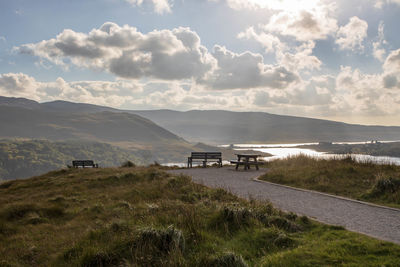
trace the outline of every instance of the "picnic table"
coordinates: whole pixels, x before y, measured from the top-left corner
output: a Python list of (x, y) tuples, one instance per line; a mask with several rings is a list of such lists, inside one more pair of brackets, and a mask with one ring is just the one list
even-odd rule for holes
[(256, 154), (234, 154), (238, 157), (237, 161), (232, 160), (231, 163), (232, 164), (236, 164), (236, 170), (238, 170), (239, 165), (244, 165), (244, 170), (249, 170), (251, 165), (255, 165), (257, 170), (259, 170), (258, 164), (259, 166), (260, 162), (256, 161), (258, 160), (256, 159), (262, 155)]

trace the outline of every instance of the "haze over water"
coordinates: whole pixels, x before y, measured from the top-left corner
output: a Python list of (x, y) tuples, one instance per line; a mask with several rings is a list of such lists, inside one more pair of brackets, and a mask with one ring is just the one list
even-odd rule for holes
[[(321, 152), (311, 149), (299, 148), (296, 146), (311, 145), (316, 145), (319, 143), (298, 143), (294, 144), (238, 144), (233, 146), (238, 147), (238, 150), (250, 149), (251, 150), (258, 151), (266, 153), (273, 155), (272, 157), (266, 157), (262, 158), (266, 161), (270, 161), (299, 155), (305, 155), (316, 158), (325, 159), (340, 158), (347, 157), (349, 154), (329, 154), (326, 152)], [(379, 164), (391, 164), (400, 165), (400, 157), (377, 156), (358, 154), (350, 154), (356, 161), (363, 162), (373, 162)], [(366, 144), (369, 142), (335, 142), (332, 144)], [(380, 143), (388, 143), (394, 141), (383, 141)]]

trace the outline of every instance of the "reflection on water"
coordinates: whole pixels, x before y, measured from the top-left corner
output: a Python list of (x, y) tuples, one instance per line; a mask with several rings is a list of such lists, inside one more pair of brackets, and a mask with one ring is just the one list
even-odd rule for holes
[[(266, 161), (269, 161), (286, 158), (290, 156), (302, 155), (306, 155), (311, 157), (323, 159), (330, 159), (335, 158), (335, 159), (347, 157), (349, 155), (339, 154), (328, 154), (325, 152), (320, 152), (310, 149), (296, 148), (292, 147), (293, 144), (259, 144), (255, 145), (253, 144), (249, 145), (242, 144), (238, 145), (235, 145), (235, 147), (241, 147), (237, 150), (249, 149), (266, 153), (273, 155), (272, 157), (268, 157), (262, 158)], [(371, 162), (379, 164), (391, 164), (400, 165), (400, 158), (396, 157), (379, 156), (375, 156), (358, 154), (351, 154), (352, 158), (359, 162)], [(304, 144), (294, 144), (296, 145), (306, 145)], [(350, 144), (344, 142), (341, 144)]]
[[(249, 150), (258, 151), (271, 154), (273, 156), (262, 158), (266, 161), (269, 161), (286, 158), (290, 156), (302, 155), (306, 155), (311, 157), (323, 159), (338, 159), (347, 157), (349, 155), (339, 154), (329, 154), (326, 152), (319, 152), (311, 149), (297, 148), (295, 146), (310, 145), (318, 145), (318, 143), (298, 143), (296, 144), (243, 144), (225, 145), (221, 145), (221, 147), (232, 147), (236, 150)], [(359, 162), (371, 162), (379, 164), (391, 164), (400, 165), (400, 157), (375, 156), (358, 154), (351, 154), (352, 158)], [(161, 165), (168, 166), (174, 166), (185, 167), (188, 163), (165, 163)], [(371, 142), (335, 142), (332, 144), (366, 144)], [(382, 143), (397, 142), (399, 141), (380, 141)], [(223, 161), (223, 164), (229, 164), (229, 161)], [(201, 165), (201, 162), (198, 163)], [(208, 164), (212, 165), (213, 163)]]

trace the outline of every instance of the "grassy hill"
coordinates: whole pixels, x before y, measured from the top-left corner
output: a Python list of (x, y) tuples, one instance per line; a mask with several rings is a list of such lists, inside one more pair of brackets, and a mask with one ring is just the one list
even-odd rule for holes
[(68, 165), (71, 165), (71, 161), (75, 159), (92, 159), (102, 167), (113, 166), (119, 166), (124, 162), (129, 160), (137, 164), (146, 164), (150, 162), (150, 151), (141, 151), (135, 152), (122, 149), (105, 143), (87, 142), (52, 142), (44, 140), (0, 140), (0, 180), (4, 180), (25, 178), (45, 173), (52, 170), (64, 168)]
[(274, 208), (268, 203), (240, 199), (221, 189), (211, 189), (192, 183), (188, 177), (169, 175), (156, 166), (151, 167), (59, 170), (31, 179), (10, 181), (0, 184), (0, 266), (216, 266), (324, 266), (341, 265), (364, 266), (396, 266), (400, 260), (400, 246), (385, 242), (347, 231), (340, 227), (323, 225), (307, 218), (285, 213)]
[(108, 112), (90, 113), (50, 112), (43, 110), (33, 110), (25, 108), (5, 106), (0, 106), (0, 136), (6, 138), (36, 138), (54, 140), (87, 140), (92, 141), (115, 142), (123, 141), (128, 142), (169, 142), (178, 141), (185, 142), (181, 138), (157, 125), (149, 120), (134, 114)]

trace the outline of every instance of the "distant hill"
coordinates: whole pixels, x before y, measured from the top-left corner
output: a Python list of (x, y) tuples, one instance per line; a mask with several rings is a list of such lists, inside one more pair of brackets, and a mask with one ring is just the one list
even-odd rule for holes
[[(65, 134), (67, 129), (72, 130), (74, 136), (89, 138), (95, 137), (104, 140), (121, 141), (125, 139), (140, 141), (160, 138), (166, 140), (183, 138), (192, 142), (200, 142), (216, 144), (243, 143), (315, 142), (324, 141), (356, 141), (379, 140), (400, 140), (400, 127), (372, 126), (358, 125), (332, 121), (291, 116), (286, 116), (260, 112), (236, 112), (217, 110), (195, 110), (184, 112), (169, 110), (120, 110), (102, 106), (61, 101), (48, 102), (40, 104), (34, 101), (20, 98), (11, 99), (2, 97), (0, 101), (0, 108), (24, 107), (28, 106), (38, 112), (56, 113), (60, 115), (45, 115), (48, 117), (69, 116), (69, 123), (54, 123), (38, 126), (40, 132), (44, 126), (49, 136), (56, 136)], [(144, 136), (145, 131), (135, 136), (123, 135), (134, 128), (131, 122), (131, 129), (126, 124), (120, 129), (119, 123), (111, 123), (114, 119), (121, 122), (129, 118), (139, 121), (139, 117), (129, 117), (129, 114), (134, 114), (148, 119), (149, 136)], [(85, 124), (77, 127), (76, 113), (86, 113), (82, 118)], [(103, 128), (94, 126), (96, 120), (104, 120)], [(0, 129), (0, 137), (6, 131)], [(118, 129), (111, 130), (110, 127), (117, 127)], [(4, 122), (0, 119), (0, 126)], [(126, 115), (116, 115), (121, 113)], [(78, 127), (80, 131), (75, 131)]]
[(152, 111), (133, 111), (134, 113), (147, 118), (167, 129), (190, 141), (196, 141), (210, 143), (240, 143), (307, 142), (330, 141), (350, 141), (383, 140), (400, 140), (400, 127), (370, 126), (356, 125), (339, 122), (324, 120), (290, 116), (285, 116), (259, 112), (202, 111), (197, 110), (182, 112), (167, 110), (156, 110)]
[(92, 141), (115, 142), (183, 142), (183, 139), (157, 125), (149, 120), (134, 114), (106, 111), (95, 113), (74, 113), (67, 111), (62, 111), (57, 110), (52, 112), (42, 108), (34, 109), (7, 105), (0, 105), (0, 137), (7, 138), (36, 138), (54, 140), (87, 140)]

